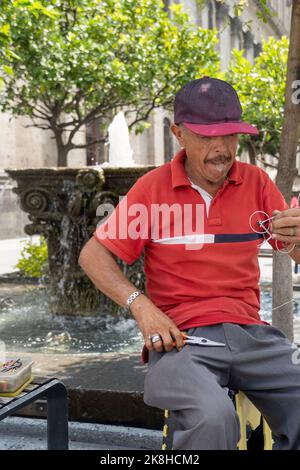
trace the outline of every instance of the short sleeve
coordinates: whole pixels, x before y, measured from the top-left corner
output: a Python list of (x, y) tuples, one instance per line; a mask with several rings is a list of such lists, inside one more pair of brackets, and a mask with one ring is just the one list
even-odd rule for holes
[(93, 235), (98, 241), (119, 258), (129, 264), (131, 264), (138, 259), (141, 255), (145, 246), (150, 240), (149, 220), (150, 216), (149, 211), (149, 197), (143, 183), (140, 178), (131, 188), (126, 195), (121, 199), (116, 207), (108, 218), (98, 226)]
[[(272, 218), (273, 211), (276, 210), (282, 211), (288, 209), (289, 207), (282, 194), (278, 188), (268, 175), (266, 173), (266, 179), (267, 177), (266, 183), (264, 187), (264, 211)], [(268, 241), (274, 250), (278, 250), (277, 245), (281, 250), (283, 247), (282, 242), (278, 242), (276, 247), (274, 238)]]

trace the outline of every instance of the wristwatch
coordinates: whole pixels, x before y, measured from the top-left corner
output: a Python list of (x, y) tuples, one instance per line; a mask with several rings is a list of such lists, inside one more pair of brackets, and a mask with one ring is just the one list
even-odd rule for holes
[(126, 302), (126, 304), (129, 310), (130, 310), (130, 306), (133, 301), (140, 295), (144, 293), (143, 292), (139, 290), (134, 292), (128, 297), (128, 298)]

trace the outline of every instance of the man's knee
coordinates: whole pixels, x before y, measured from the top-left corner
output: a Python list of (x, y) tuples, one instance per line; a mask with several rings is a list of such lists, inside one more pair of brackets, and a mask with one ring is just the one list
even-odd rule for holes
[(194, 423), (196, 426), (197, 423), (207, 428), (218, 431), (218, 430), (233, 427), (239, 428), (239, 419), (234, 406), (232, 402), (228, 399), (224, 400), (220, 400), (217, 402), (209, 401), (211, 402), (206, 404), (201, 402), (198, 407), (194, 411)]
[(145, 383), (144, 389), (143, 400), (146, 405), (162, 409), (162, 410), (171, 408), (170, 407), (170, 400), (168, 400), (168, 398), (165, 393), (162, 393), (162, 391), (159, 386), (154, 386)]

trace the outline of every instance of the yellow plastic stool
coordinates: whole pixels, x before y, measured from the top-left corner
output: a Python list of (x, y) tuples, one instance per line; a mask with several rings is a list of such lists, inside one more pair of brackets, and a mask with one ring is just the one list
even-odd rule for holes
[[(247, 450), (247, 446), (246, 427), (248, 423), (253, 431), (255, 429), (259, 426), (261, 419), (261, 414), (259, 411), (247, 397), (243, 392), (240, 391), (235, 394), (235, 398), (236, 410), (239, 417), (240, 422), (241, 436), (240, 440), (237, 446), (239, 450)], [(263, 423), (264, 450), (272, 450), (273, 440), (271, 431), (264, 417), (263, 416), (262, 425)], [(163, 435), (162, 446), (161, 450), (168, 450), (168, 439), (170, 414), (168, 409), (164, 409), (164, 418)]]
[(167, 444), (166, 440), (168, 436), (169, 425), (167, 424), (168, 422), (169, 414), (169, 410), (165, 409), (167, 410), (164, 410), (164, 420), (165, 422), (163, 428), (163, 438), (162, 449), (160, 450), (167, 450)]
[[(236, 409), (240, 421), (241, 437), (238, 443), (238, 450), (247, 450), (246, 426), (249, 424), (252, 430), (255, 430), (259, 425), (261, 421), (261, 413), (241, 390), (235, 395)], [(272, 450), (273, 443), (272, 434), (270, 429), (264, 417), (262, 419), (263, 428), (264, 444), (264, 450)]]

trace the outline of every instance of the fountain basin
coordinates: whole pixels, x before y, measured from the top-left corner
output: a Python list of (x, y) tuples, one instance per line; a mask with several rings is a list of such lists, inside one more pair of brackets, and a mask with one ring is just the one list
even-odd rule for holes
[[(85, 316), (52, 315), (48, 313), (48, 305), (49, 301), (45, 287), (41, 287), (33, 284), (5, 283), (0, 283), (0, 297), (2, 301), (0, 305), (0, 339), (5, 342), (6, 351), (14, 351), (44, 354), (105, 354), (140, 354), (144, 343), (142, 335), (134, 319), (121, 316), (114, 316), (107, 310), (98, 309), (95, 313), (85, 312)], [(262, 287), (261, 292), (261, 315), (264, 320), (271, 323), (271, 314), (272, 296), (270, 288)], [(294, 319), (295, 342), (300, 343), (300, 293), (295, 291)]]
[(24, 285), (0, 282), (0, 338), (5, 344), (6, 351), (33, 352), (51, 354), (114, 353), (134, 353), (139, 354), (143, 345), (143, 339), (134, 319), (121, 316), (114, 316), (109, 312), (100, 310), (91, 314), (87, 311), (83, 317), (63, 315), (52, 315), (48, 313), (48, 299), (46, 288), (32, 284)]

